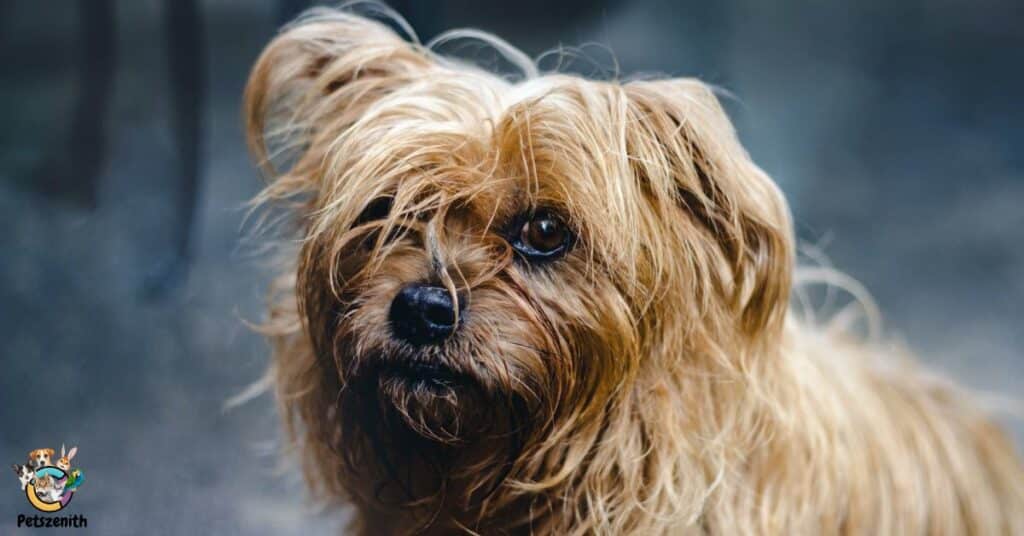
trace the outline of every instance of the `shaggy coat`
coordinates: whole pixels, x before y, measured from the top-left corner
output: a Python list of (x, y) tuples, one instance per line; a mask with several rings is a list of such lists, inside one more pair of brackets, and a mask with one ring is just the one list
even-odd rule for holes
[[(1024, 471), (1006, 437), (963, 391), (921, 370), (895, 345), (858, 340), (842, 321), (809, 323), (790, 302), (794, 284), (815, 273), (795, 271), (795, 245), (788, 207), (775, 183), (749, 159), (711, 89), (695, 79), (597, 81), (556, 73), (541, 74), (520, 52), (494, 37), (465, 31), (440, 38), (481, 38), (524, 72), (518, 81), (448, 58), (378, 22), (340, 11), (314, 10), (276, 36), (259, 58), (246, 88), (245, 115), (252, 150), (271, 179), (256, 204), (287, 207), (296, 233), (266, 327), (275, 347), (271, 376), (286, 424), (314, 495), (353, 509), (353, 529), (366, 534), (431, 533), (644, 534), (1024, 534)], [(441, 345), (413, 349), (390, 333), (387, 308), (403, 284), (425, 280), (448, 289), (458, 307), (459, 329)], [(518, 227), (539, 211), (555, 214), (573, 234), (562, 257), (544, 262), (527, 262), (512, 247)], [(445, 369), (447, 381), (428, 384), (392, 374), (410, 361)]]

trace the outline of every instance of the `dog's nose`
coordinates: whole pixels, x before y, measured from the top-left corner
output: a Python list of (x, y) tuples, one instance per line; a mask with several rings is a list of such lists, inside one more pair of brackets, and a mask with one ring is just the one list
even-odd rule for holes
[(451, 335), (456, 326), (455, 308), (449, 291), (442, 287), (419, 284), (412, 284), (401, 289), (393, 300), (390, 309), (389, 318), (394, 336), (416, 345), (437, 344)]

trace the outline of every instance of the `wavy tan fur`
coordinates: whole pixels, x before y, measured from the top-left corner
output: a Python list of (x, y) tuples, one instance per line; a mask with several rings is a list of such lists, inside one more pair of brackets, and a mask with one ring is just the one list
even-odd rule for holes
[[(777, 186), (748, 158), (711, 89), (697, 80), (595, 81), (562, 74), (533, 74), (516, 83), (401, 38), (385, 25), (339, 10), (314, 10), (279, 34), (258, 59), (246, 89), (245, 112), (251, 148), (271, 179), (256, 204), (287, 207), (298, 239), (275, 290), (268, 331), (275, 348), (271, 374), (285, 422), (314, 496), (354, 508), (353, 530), (366, 534), (404, 533), (671, 534), (1024, 534), (1024, 472), (1011, 444), (964, 391), (922, 370), (895, 345), (867, 342), (799, 319), (789, 304), (796, 256), (788, 208)], [(447, 366), (466, 381), (439, 391), (397, 382), (381, 374), (382, 367), (411, 353), (388, 333), (387, 306), (403, 283), (433, 281), (462, 299), (460, 330), (441, 346), (416, 354)], [(568, 256), (538, 267), (518, 261), (507, 240), (508, 223), (539, 206), (559, 213), (578, 236)], [(491, 37), (498, 50), (522, 64), (521, 53)]]

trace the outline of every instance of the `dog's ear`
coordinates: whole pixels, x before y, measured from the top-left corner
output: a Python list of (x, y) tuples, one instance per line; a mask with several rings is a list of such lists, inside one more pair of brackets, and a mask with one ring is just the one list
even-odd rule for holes
[(317, 144), (317, 140), (332, 138), (359, 119), (370, 105), (396, 89), (415, 80), (433, 65), (433, 61), (423, 47), (405, 40), (384, 24), (349, 13), (316, 10), (286, 28), (265, 49), (254, 66), (245, 89), (244, 116), (249, 147), (266, 173), (277, 176), (268, 156), (279, 147), (267, 147), (277, 142), (292, 151), (290, 167), (296, 175), (316, 175), (298, 170), (309, 147), (328, 144)]
[(700, 276), (723, 295), (724, 302), (737, 320), (743, 333), (752, 337), (780, 329), (788, 305), (793, 263), (793, 242), (789, 212), (784, 199), (774, 182), (753, 163), (739, 141), (732, 125), (711, 89), (693, 78), (629, 83), (625, 86), (639, 132), (630, 149), (640, 176), (661, 197), (671, 197), (681, 208), (701, 238), (683, 237), (696, 247), (705, 244), (714, 248), (719, 255), (706, 257), (718, 261), (697, 268), (704, 271)]

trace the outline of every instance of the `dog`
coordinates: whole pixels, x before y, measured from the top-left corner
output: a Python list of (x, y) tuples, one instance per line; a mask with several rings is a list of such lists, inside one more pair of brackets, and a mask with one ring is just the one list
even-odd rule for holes
[(18, 475), (21, 490), (24, 491), (26, 487), (34, 478), (34, 473), (27, 465), (21, 464), (14, 464), (13, 466), (14, 472)]
[(747, 155), (711, 88), (695, 79), (603, 81), (556, 73), (541, 74), (523, 54), (495, 37), (463, 32), (444, 37), (478, 36), (524, 71), (518, 81), (437, 53), (383, 24), (342, 10), (318, 9), (285, 28), (261, 53), (247, 83), (244, 108), (250, 147), (270, 180), (253, 205), (285, 211), (297, 240), (284, 240), (284, 265), (264, 328), (275, 349), (270, 374), (284, 421), (313, 495), (354, 509), (353, 531), (364, 534), (993, 534), (1024, 533), (1024, 468), (1005, 434), (967, 393), (917, 366), (909, 353), (892, 344), (859, 340), (854, 331), (809, 323), (789, 303), (797, 264), (790, 212), (778, 187)]
[(49, 466), (52, 466), (51, 459), (55, 452), (54, 449), (46, 448), (41, 449), (35, 449), (28, 454), (28, 463), (33, 469), (37, 469)]

